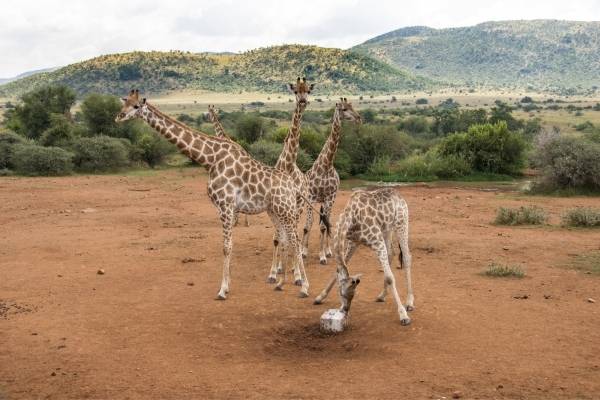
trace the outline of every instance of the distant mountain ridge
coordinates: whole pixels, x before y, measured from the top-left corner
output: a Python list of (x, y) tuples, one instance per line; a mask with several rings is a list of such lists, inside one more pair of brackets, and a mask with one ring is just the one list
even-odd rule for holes
[(479, 85), (492, 85), (504, 87), (527, 86), (533, 89), (554, 91), (561, 88), (572, 88), (580, 90), (592, 89), (600, 85), (600, 22), (584, 22), (553, 20), (533, 20), (529, 21), (509, 21), (487, 22), (468, 27), (437, 29), (421, 26), (403, 28), (377, 36), (351, 49), (360, 53), (371, 56), (397, 67), (430, 78), (458, 84)]
[(59, 68), (60, 67), (55, 67), (51, 68), (47, 68), (34, 70), (21, 73), (18, 75), (11, 78), (0, 78), (0, 85), (7, 83), (27, 77), (33, 75), (45, 72), (50, 72), (55, 70)]
[(285, 45), (256, 49), (239, 54), (227, 53), (194, 53), (178, 51), (164, 52), (136, 52), (101, 56), (52, 71), (37, 74), (0, 86), (0, 96), (16, 96), (34, 88), (50, 83), (68, 85), (80, 94), (95, 92), (117, 94), (126, 93), (132, 86), (149, 93), (161, 93), (174, 90), (197, 89), (228, 92), (245, 90), (250, 91), (283, 92), (285, 83), (301, 76), (318, 83), (319, 93), (338, 92), (344, 93), (359, 92), (385, 92), (402, 90), (423, 89), (433, 84), (430, 80), (418, 77), (370, 57), (346, 50), (299, 45)]

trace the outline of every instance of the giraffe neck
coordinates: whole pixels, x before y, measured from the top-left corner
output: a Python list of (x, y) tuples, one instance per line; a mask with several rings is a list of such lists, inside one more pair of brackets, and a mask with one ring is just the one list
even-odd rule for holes
[(225, 131), (218, 117), (217, 113), (213, 110), (210, 111), (213, 123), (214, 131), (215, 129), (215, 134), (219, 137), (225, 138), (229, 139), (230, 138)]
[(296, 108), (292, 120), (292, 124), (284, 141), (283, 149), (276, 164), (276, 168), (289, 172), (291, 172), (295, 169), (296, 165), (297, 156), (299, 148), (299, 137), (302, 115), (307, 105), (297, 102), (296, 103)]
[(332, 120), (331, 131), (329, 136), (314, 164), (315, 166), (320, 165), (324, 167), (324, 170), (327, 170), (333, 166), (333, 165), (341, 137), (341, 118), (339, 110), (336, 108), (333, 115)]
[(224, 148), (232, 146), (222, 140), (194, 130), (160, 111), (155, 107), (147, 103), (141, 113), (141, 118), (144, 120), (162, 136), (172, 143), (176, 145), (181, 152), (198, 163), (208, 168), (214, 164), (216, 159), (215, 155)]

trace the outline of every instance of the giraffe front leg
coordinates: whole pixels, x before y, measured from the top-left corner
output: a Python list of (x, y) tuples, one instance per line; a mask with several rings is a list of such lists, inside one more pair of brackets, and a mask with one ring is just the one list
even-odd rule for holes
[(302, 247), (302, 256), (307, 259), (308, 256), (308, 249), (309, 237), (312, 226), (313, 220), (313, 210), (311, 206), (307, 206), (307, 211), (305, 225), (303, 230)]
[[(327, 297), (329, 293), (335, 284), (337, 280), (337, 271), (334, 271), (333, 276), (321, 293), (316, 297), (313, 303), (316, 305), (321, 304)], [(345, 251), (345, 264), (347, 265), (352, 257), (358, 245), (354, 241), (347, 240), (345, 247), (344, 245)]]
[(223, 250), (224, 256), (223, 273), (221, 286), (216, 299), (219, 300), (225, 300), (229, 292), (230, 280), (230, 260), (232, 249), (232, 235), (233, 221), (235, 216), (232, 208), (221, 210), (220, 215), (223, 227)]
[(303, 298), (308, 297), (309, 284), (307, 275), (304, 267), (303, 260), (300, 248), (300, 245), (295, 225), (288, 225), (285, 229), (287, 240), (287, 247), (293, 260), (294, 272), (296, 283), (301, 283), (301, 287), (299, 297)]

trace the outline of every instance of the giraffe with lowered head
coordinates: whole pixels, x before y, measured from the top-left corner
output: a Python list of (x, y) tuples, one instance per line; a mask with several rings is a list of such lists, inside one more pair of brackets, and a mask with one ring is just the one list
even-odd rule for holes
[[(311, 203), (321, 203), (321, 212), (329, 219), (335, 200), (340, 182), (339, 176), (334, 166), (334, 162), (341, 137), (341, 128), (342, 120), (348, 120), (358, 124), (362, 123), (360, 115), (353, 108), (351, 103), (345, 98), (341, 98), (339, 103), (336, 103), (333, 115), (330, 134), (317, 158), (310, 169), (305, 173), (308, 181), (309, 194), (308, 198)], [(319, 258), (321, 264), (327, 264), (327, 257), (331, 257), (331, 251), (329, 243), (329, 237), (326, 233), (326, 228), (321, 222), (320, 227), (320, 247)], [(303, 246), (303, 256), (307, 258), (308, 252), (308, 242), (313, 220), (312, 208), (308, 207), (302, 242)]]
[[(226, 132), (220, 121), (218, 116), (218, 112), (213, 105), (208, 105), (208, 112), (204, 115), (213, 125), (215, 132), (216, 136), (229, 140), (234, 143), (235, 143), (231, 138)], [(244, 225), (249, 228), (249, 223), (247, 214), (244, 214)], [(239, 220), (239, 216), (240, 215), (236, 214), (235, 221), (234, 225), (238, 225)]]
[(233, 246), (232, 241), (232, 230), (236, 211), (254, 215), (266, 211), (280, 233), (279, 240), (289, 247), (294, 260), (294, 268), (298, 270), (302, 277), (300, 297), (308, 297), (309, 284), (303, 263), (296, 230), (298, 209), (304, 203), (298, 203), (299, 190), (290, 176), (282, 171), (264, 165), (251, 157), (237, 145), (225, 139), (209, 135), (192, 129), (160, 111), (155, 107), (147, 102), (145, 98), (141, 99), (137, 90), (132, 90), (127, 97), (123, 99), (123, 106), (115, 120), (119, 122), (135, 118), (142, 119), (169, 141), (177, 146), (180, 151), (204, 167), (208, 170), (208, 195), (218, 211), (223, 227), (223, 246), (224, 258), (222, 282), (216, 299), (225, 300), (230, 290), (230, 259)]

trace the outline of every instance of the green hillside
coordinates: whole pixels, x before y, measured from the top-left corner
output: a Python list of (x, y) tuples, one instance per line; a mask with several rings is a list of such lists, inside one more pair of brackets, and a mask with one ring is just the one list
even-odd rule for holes
[(0, 96), (13, 97), (39, 86), (50, 83), (68, 85), (79, 94), (92, 92), (122, 94), (134, 86), (147, 93), (155, 94), (173, 90), (198, 89), (227, 92), (244, 90), (249, 91), (281, 92), (285, 84), (297, 76), (304, 76), (319, 84), (319, 92), (384, 92), (424, 88), (430, 85), (430, 80), (417, 77), (375, 59), (346, 50), (297, 45), (285, 45), (258, 49), (239, 54), (192, 53), (179, 51), (163, 52), (136, 52), (103, 56), (67, 66), (51, 72), (41, 73), (0, 86)]
[(424, 27), (412, 27), (396, 30), (374, 38), (352, 49), (362, 54), (370, 55), (397, 67), (431, 78), (453, 83), (510, 87), (516, 86), (555, 91), (570, 88), (580, 92), (589, 90), (600, 84), (600, 22), (579, 22), (548, 20), (488, 22), (470, 27), (435, 29)]

